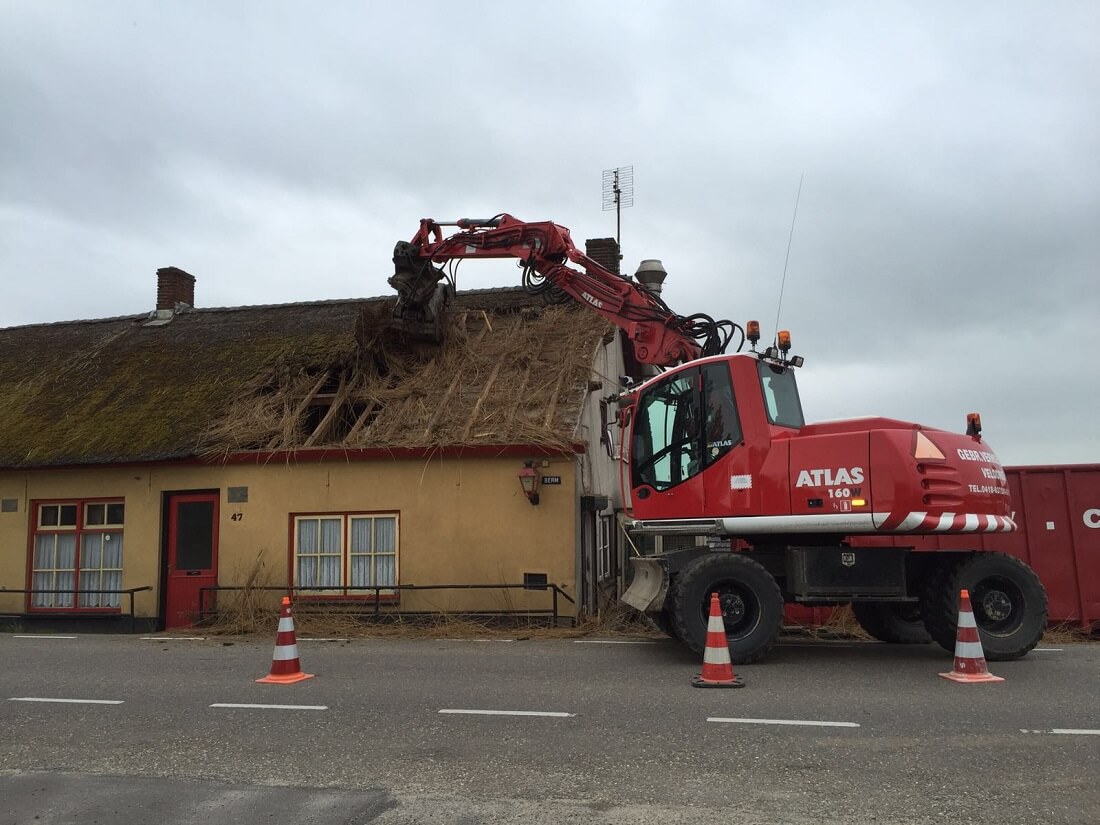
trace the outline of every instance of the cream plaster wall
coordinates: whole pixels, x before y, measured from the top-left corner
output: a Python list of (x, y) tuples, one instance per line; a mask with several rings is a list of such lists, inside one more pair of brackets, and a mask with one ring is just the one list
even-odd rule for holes
[[(542, 486), (539, 506), (532, 506), (523, 495), (517, 476), (524, 458), (445, 458), (218, 466), (174, 465), (18, 472), (0, 472), (0, 498), (17, 499), (18, 512), (0, 513), (0, 588), (26, 588), (30, 502), (42, 499), (124, 497), (126, 506), (123, 588), (150, 586), (154, 589), (137, 596), (136, 615), (157, 616), (159, 608), (163, 495), (167, 492), (219, 490), (219, 585), (239, 584), (261, 557), (275, 586), (288, 583), (291, 514), (375, 511), (399, 513), (399, 580), (401, 584), (519, 584), (525, 572), (542, 573), (575, 597), (576, 465), (572, 457), (539, 460), (541, 474), (561, 476), (561, 486)], [(512, 607), (550, 607), (550, 592), (496, 591), (405, 592), (400, 605), (407, 610), (502, 609)], [(0, 591), (0, 612), (23, 612), (25, 597)], [(248, 487), (247, 503), (227, 503), (227, 487)], [(563, 600), (559, 606), (564, 615), (572, 615), (571, 605)]]

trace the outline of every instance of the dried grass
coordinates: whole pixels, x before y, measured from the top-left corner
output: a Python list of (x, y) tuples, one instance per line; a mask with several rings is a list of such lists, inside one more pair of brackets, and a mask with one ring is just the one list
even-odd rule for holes
[(525, 444), (567, 450), (572, 442), (576, 413), (588, 381), (595, 344), (610, 327), (582, 308), (567, 306), (527, 307), (495, 315), (483, 310), (451, 310), (446, 318), (447, 334), (442, 345), (407, 340), (390, 326), (388, 305), (364, 306), (356, 331), (357, 350), (321, 362), (314, 353), (283, 352), (254, 378), (225, 416), (206, 431), (202, 447), (205, 457), (218, 457), (237, 450), (290, 450), (318, 446), (412, 448), (481, 444)]
[(871, 636), (864, 631), (856, 619), (850, 605), (843, 605), (833, 609), (829, 618), (821, 624), (793, 623), (787, 623), (784, 627), (784, 632), (822, 639), (837, 639), (872, 640)]
[[(521, 614), (488, 617), (442, 611), (417, 613), (381, 612), (375, 617), (370, 604), (299, 603), (293, 609), (296, 635), (349, 638), (456, 639), (494, 638), (528, 639), (533, 638), (576, 638), (594, 635), (629, 636), (661, 636), (644, 617), (625, 605), (614, 604), (594, 616), (583, 617), (570, 626), (550, 626), (551, 617), (542, 614), (525, 617)], [(264, 560), (265, 551), (260, 551), (247, 571), (238, 570), (239, 590), (220, 591), (217, 613), (203, 624), (203, 631), (216, 636), (245, 636), (276, 632), (283, 591), (270, 585), (271, 572)], [(515, 608), (509, 601), (505, 609)]]
[(270, 590), (271, 572), (264, 560), (265, 551), (261, 550), (247, 571), (239, 566), (234, 579), (242, 582), (240, 590), (218, 591), (216, 614), (204, 623), (204, 629), (213, 634), (244, 635), (265, 631), (277, 627), (280, 597), (277, 591)]
[(1100, 643), (1100, 623), (1094, 623), (1089, 626), (1075, 625), (1068, 623), (1063, 623), (1048, 628), (1042, 639), (1042, 645), (1056, 645), (1060, 646), (1078, 644)]

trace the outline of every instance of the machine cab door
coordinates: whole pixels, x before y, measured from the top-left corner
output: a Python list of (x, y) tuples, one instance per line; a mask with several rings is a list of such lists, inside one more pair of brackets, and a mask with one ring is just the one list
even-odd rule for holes
[(668, 374), (646, 387), (639, 397), (630, 432), (630, 500), (636, 518), (697, 518), (703, 516), (705, 504), (704, 471), (721, 459), (740, 441), (740, 431), (727, 362), (721, 361), (697, 366), (688, 366)]

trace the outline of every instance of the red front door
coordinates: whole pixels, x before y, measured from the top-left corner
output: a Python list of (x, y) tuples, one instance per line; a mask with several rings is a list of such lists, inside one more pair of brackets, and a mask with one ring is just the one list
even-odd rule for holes
[[(168, 499), (167, 585), (165, 629), (193, 625), (198, 618), (200, 610), (200, 588), (217, 585), (218, 508), (219, 494), (213, 493), (169, 494)], [(211, 594), (206, 596), (208, 607), (212, 598)]]

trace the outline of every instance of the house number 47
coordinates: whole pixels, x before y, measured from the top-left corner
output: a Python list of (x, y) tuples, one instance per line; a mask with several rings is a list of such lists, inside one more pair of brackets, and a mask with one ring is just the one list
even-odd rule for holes
[(235, 512), (229, 517), (233, 521), (239, 521), (243, 520), (243, 513), (239, 512)]

